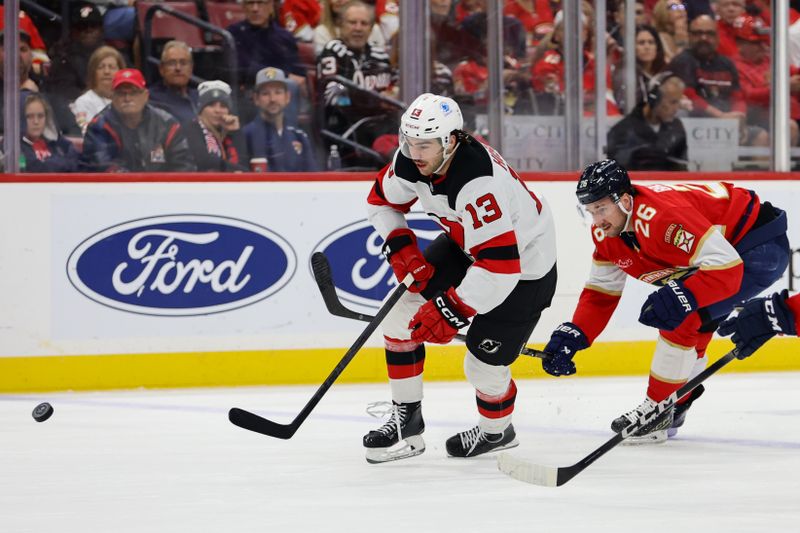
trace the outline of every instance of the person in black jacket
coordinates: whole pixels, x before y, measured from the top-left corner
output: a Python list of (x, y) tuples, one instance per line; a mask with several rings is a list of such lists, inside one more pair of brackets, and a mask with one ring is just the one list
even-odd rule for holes
[(55, 126), (52, 109), (45, 98), (40, 93), (31, 93), (24, 101), (24, 113), (25, 127), (20, 146), (21, 152), (24, 157), (25, 169), (20, 171), (37, 173), (46, 172), (64, 173), (77, 171), (78, 166), (79, 154), (71, 142), (59, 134)]
[(120, 172), (197, 171), (183, 130), (175, 118), (165, 111), (156, 108), (148, 104), (148, 93), (142, 73), (135, 69), (121, 69), (115, 75), (112, 84), (113, 91), (111, 104), (92, 119), (86, 131), (81, 159), (81, 167), (87, 171), (110, 172)]
[(215, 80), (201, 83), (198, 88), (200, 110), (196, 118), (185, 126), (190, 149), (200, 171), (244, 171), (248, 169), (247, 149), (245, 136), (240, 127), (239, 117), (232, 113), (231, 87), (223, 81)]
[(636, 170), (687, 170), (687, 149), (686, 134), (682, 123), (676, 115), (680, 107), (684, 88), (684, 82), (671, 72), (665, 72), (650, 81), (645, 101), (638, 104), (632, 112), (612, 127), (608, 134), (608, 156), (616, 160), (625, 168)]

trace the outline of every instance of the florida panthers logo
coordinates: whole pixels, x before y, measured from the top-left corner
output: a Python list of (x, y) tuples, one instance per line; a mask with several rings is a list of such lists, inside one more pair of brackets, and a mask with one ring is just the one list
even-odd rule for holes
[(679, 225), (674, 234), (672, 242), (678, 248), (687, 253), (691, 253), (692, 248), (695, 240), (695, 235), (689, 232)]

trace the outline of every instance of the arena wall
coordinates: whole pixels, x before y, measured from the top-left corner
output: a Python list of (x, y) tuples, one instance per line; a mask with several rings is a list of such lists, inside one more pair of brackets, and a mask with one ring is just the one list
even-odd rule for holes
[[(324, 306), (310, 271), (309, 257), (321, 249), (330, 257), (335, 278), (345, 304), (363, 312), (375, 312), (381, 296), (391, 289), (391, 275), (379, 255), (379, 240), (366, 221), (365, 202), (372, 174), (251, 174), (117, 175), (0, 175), (0, 392), (126, 388), (321, 383), (365, 324), (331, 316)], [(591, 249), (589, 229), (576, 211), (573, 173), (523, 174), (531, 187), (546, 198), (555, 215), (559, 250), (559, 283), (556, 299), (532, 335), (530, 346), (541, 348), (555, 325), (570, 318), (589, 269)], [(600, 340), (576, 359), (580, 376), (646, 374), (656, 332), (637, 323), (640, 305), (650, 287), (630, 280), (619, 308)], [(798, 289), (800, 273), (800, 224), (796, 215), (800, 200), (800, 175), (760, 173), (715, 174), (633, 173), (633, 179), (681, 182), (734, 181), (789, 212), (789, 236), (794, 249), (793, 268), (773, 289)], [(749, 360), (732, 364), (729, 371), (800, 370), (800, 339), (774, 339)], [(340, 379), (344, 382), (378, 382), (386, 380), (380, 336), (375, 334)], [(462, 379), (463, 346), (429, 347), (425, 379)], [(522, 356), (515, 365), (516, 377), (545, 377), (538, 360)], [(423, 213), (417, 213), (413, 225), (423, 239), (436, 233)], [(709, 351), (713, 360), (732, 346), (728, 340), (714, 340)]]

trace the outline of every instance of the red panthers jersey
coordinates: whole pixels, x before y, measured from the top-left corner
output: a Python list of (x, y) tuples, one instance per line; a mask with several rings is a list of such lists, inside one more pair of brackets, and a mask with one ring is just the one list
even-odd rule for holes
[(696, 298), (700, 308), (728, 298), (739, 290), (743, 273), (743, 263), (733, 246), (744, 236), (756, 220), (760, 205), (758, 197), (751, 191), (722, 182), (702, 185), (693, 184), (671, 185), (658, 184), (636, 185), (632, 213), (627, 232), (616, 238), (607, 237), (601, 228), (593, 226), (592, 233), (595, 249), (590, 277), (582, 293), (573, 320), (593, 342), (607, 324), (621, 296), (627, 275), (651, 284), (662, 285), (673, 279), (680, 279)]

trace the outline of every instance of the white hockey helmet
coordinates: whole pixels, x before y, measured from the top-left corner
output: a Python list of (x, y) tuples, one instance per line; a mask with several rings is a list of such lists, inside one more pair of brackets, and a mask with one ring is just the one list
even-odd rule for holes
[(450, 144), (450, 137), (452, 132), (463, 128), (463, 116), (457, 103), (451, 98), (430, 93), (424, 93), (416, 98), (402, 115), (400, 123), (399, 142), (401, 151), (406, 157), (410, 157), (406, 139), (410, 138), (419, 139), (439, 139), (444, 151), (452, 151)]

